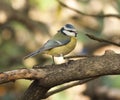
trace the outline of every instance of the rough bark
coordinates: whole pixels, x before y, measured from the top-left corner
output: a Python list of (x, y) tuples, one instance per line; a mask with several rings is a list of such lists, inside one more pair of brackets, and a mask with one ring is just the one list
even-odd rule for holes
[[(74, 61), (71, 61), (67, 63), (56, 65), (48, 65), (36, 68), (30, 69), (25, 69), (23, 70), (25, 71), (19, 71), (23, 69), (18, 69), (18, 76), (20, 77), (14, 77), (17, 75), (16, 70), (7, 72), (4, 72), (0, 74), (0, 83), (2, 83), (6, 82), (5, 79), (6, 79), (10, 81), (22, 78), (26, 79), (31, 79), (35, 80), (30, 86), (21, 98), (21, 100), (39, 100), (43, 98), (45, 98), (45, 96), (48, 90), (53, 87), (58, 85), (66, 83), (71, 81), (82, 80), (89, 78), (94, 78), (106, 75), (111, 75), (120, 74), (120, 55), (115, 53), (111, 51), (108, 51), (104, 54), (106, 55), (100, 56), (90, 57)], [(5, 78), (1, 75), (5, 74)], [(9, 79), (11, 76), (12, 80), (9, 80)], [(22, 73), (22, 72), (25, 74), (23, 76)], [(27, 72), (26, 75), (25, 72), (26, 72)], [(20, 74), (21, 76), (19, 76)], [(3, 78), (4, 80), (3, 82)]]
[[(46, 91), (44, 93), (46, 92), (47, 94), (47, 90), (57, 85), (59, 85), (68, 82), (76, 80), (82, 80), (82, 79), (98, 77), (98, 76), (111, 75), (120, 74), (120, 63), (119, 58), (120, 60), (120, 55), (116, 54), (115, 54), (112, 52), (107, 52), (104, 56), (96, 57), (90, 57), (86, 59), (76, 60), (78, 61), (73, 61), (67, 64), (63, 64), (51, 66), (45, 66), (43, 70), (48, 73), (46, 77), (39, 80), (37, 84), (36, 84), (35, 80), (30, 87), (25, 93), (26, 94), (22, 96), (25, 97), (29, 97), (27, 98), (23, 98), (20, 100), (42, 100), (40, 99), (44, 98), (45, 94), (43, 96), (43, 92), (40, 92), (46, 89)], [(35, 85), (39, 85), (39, 88), (35, 88)], [(38, 96), (35, 97), (37, 91), (37, 93)], [(32, 92), (34, 88), (35, 91), (33, 92)], [(45, 87), (42, 89), (40, 88)]]

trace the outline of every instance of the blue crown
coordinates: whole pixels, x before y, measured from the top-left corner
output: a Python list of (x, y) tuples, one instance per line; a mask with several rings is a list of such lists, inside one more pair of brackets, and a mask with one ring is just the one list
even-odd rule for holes
[(68, 28), (72, 28), (73, 29), (74, 28), (73, 25), (69, 24), (66, 24), (65, 27)]

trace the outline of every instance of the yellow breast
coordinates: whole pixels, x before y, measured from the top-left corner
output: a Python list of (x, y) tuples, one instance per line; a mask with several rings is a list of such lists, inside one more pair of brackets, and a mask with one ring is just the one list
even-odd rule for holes
[(69, 53), (75, 48), (77, 41), (78, 40), (74, 37), (71, 37), (71, 41), (67, 44), (59, 47), (56, 47), (45, 52), (46, 53), (50, 55), (55, 56), (65, 55)]

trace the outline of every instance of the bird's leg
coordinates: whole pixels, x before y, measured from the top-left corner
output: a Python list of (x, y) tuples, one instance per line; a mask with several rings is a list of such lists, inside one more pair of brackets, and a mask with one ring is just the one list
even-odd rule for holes
[(53, 63), (51, 64), (55, 65), (55, 60), (53, 55), (52, 57)]

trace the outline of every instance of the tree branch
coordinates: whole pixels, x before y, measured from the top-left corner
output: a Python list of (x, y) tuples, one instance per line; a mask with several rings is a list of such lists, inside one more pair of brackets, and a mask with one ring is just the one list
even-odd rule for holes
[(120, 44), (107, 40), (100, 38), (93, 36), (95, 35), (86, 34), (86, 36), (87, 36), (91, 39), (95, 40), (99, 42), (102, 42), (115, 45), (120, 47)]
[(120, 60), (120, 55), (118, 54), (116, 54), (112, 51), (106, 51), (105, 55), (101, 56), (94, 56), (83, 59), (81, 59), (74, 61), (57, 65), (48, 65), (31, 69), (21, 69), (0, 73), (0, 83), (3, 83), (16, 80), (17, 79), (22, 79), (20, 78), (27, 79), (31, 79), (35, 80), (30, 86), (25, 93), (21, 98), (21, 100), (40, 100), (43, 98), (45, 98), (45, 96), (49, 89), (58, 85), (60, 85), (68, 82), (80, 80), (82, 81), (86, 81), (83, 79), (86, 79), (98, 77), (106, 75), (115, 75), (120, 74), (120, 63), (119, 58)]
[[(98, 57), (98, 56), (86, 58), (87, 59), (82, 59), (70, 62), (71, 63), (67, 63), (56, 65), (49, 65), (42, 68), (47, 74), (46, 77), (43, 78), (37, 81), (37, 85), (35, 81), (34, 81), (30, 87), (25, 93), (21, 99), (22, 100), (40, 100), (45, 97), (45, 95), (49, 89), (55, 86), (66, 83), (71, 81), (82, 80), (84, 79), (97, 77), (107, 75), (115, 75), (120, 74), (120, 63), (119, 58), (120, 60), (120, 55), (110, 51), (107, 51), (104, 56), (102, 56)], [(40, 92), (44, 90), (46, 90), (44, 95)], [(32, 94), (31, 95), (31, 96), (28, 95)]]
[(100, 18), (109, 17), (113, 17), (120, 18), (120, 15), (113, 14), (99, 15), (90, 14), (84, 13), (83, 12), (71, 7), (70, 7), (59, 0), (57, 0), (60, 5), (73, 11), (81, 15), (87, 16)]
[(31, 80), (37, 79), (44, 78), (46, 74), (43, 70), (39, 69), (17, 69), (19, 70), (14, 70), (5, 72), (1, 72), (0, 75), (0, 84), (8, 82), (17, 80), (18, 79), (33, 79)]
[(96, 78), (91, 78), (80, 80), (76, 82), (74, 82), (70, 84), (68, 84), (57, 89), (52, 91), (49, 91), (47, 94), (46, 92), (45, 98), (46, 98), (57, 93), (65, 90), (75, 86), (80, 85), (87, 82), (95, 79), (99, 77), (94, 77)]
[(50, 88), (42, 86), (39, 84), (41, 82), (39, 80), (35, 80), (26, 91), (24, 94), (20, 99), (21, 100), (42, 100), (40, 99), (45, 97), (45, 95)]

